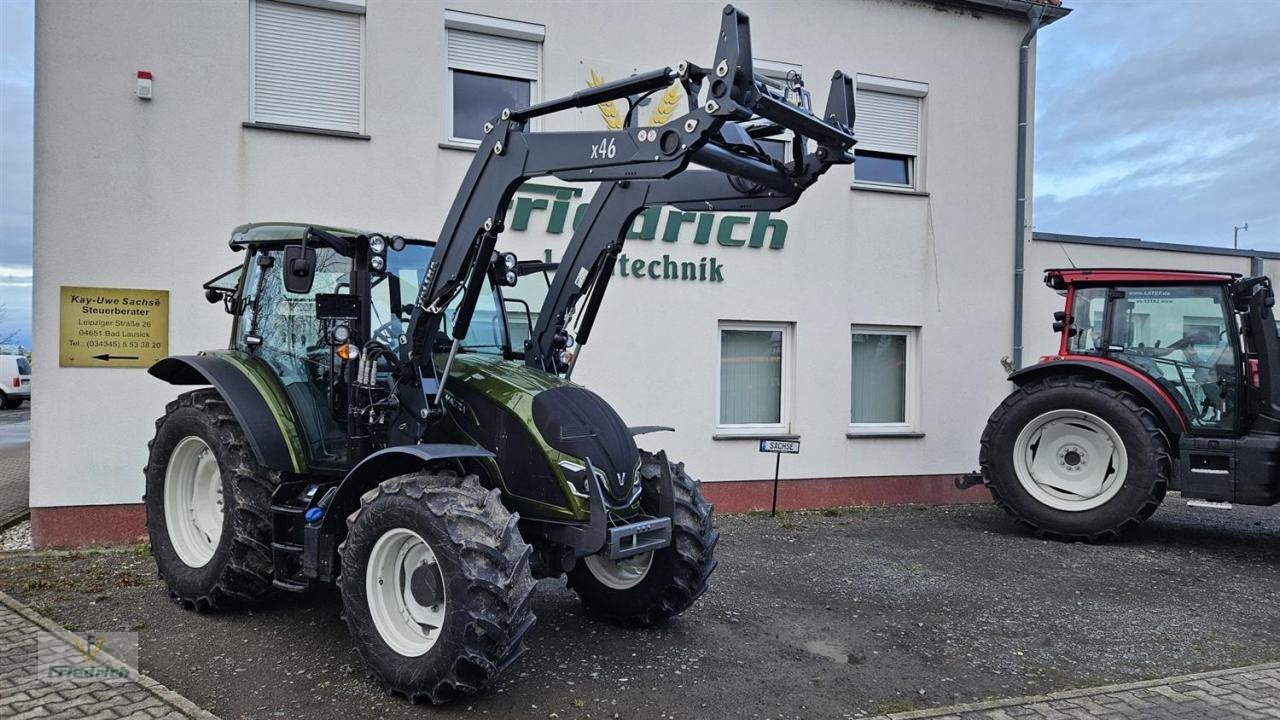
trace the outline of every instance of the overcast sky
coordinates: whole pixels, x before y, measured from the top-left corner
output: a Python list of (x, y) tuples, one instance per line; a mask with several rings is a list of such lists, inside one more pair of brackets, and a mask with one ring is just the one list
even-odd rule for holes
[[(1073, 14), (1043, 30), (1039, 38), (1035, 156), (1035, 228), (1042, 231), (1132, 237), (1154, 241), (1231, 245), (1233, 225), (1250, 224), (1241, 235), (1240, 246), (1280, 250), (1280, 3), (1275, 0), (1199, 1), (1066, 0)], [(31, 268), (31, 126), (33, 5), (29, 0), (0, 0), (0, 299), (8, 313), (0, 322), (0, 337), (16, 326), (22, 329), (22, 341), (29, 344)]]
[(27, 0), (0, 0), (0, 302), (6, 309), (5, 316), (0, 318), (0, 339), (16, 328), (20, 331), (18, 341), (30, 347), (31, 292), (32, 114), (33, 64), (33, 4)]

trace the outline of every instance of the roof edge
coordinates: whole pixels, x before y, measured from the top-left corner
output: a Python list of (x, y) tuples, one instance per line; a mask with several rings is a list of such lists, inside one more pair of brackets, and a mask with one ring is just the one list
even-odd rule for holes
[(1035, 7), (1041, 7), (1045, 10), (1039, 25), (1043, 27), (1070, 14), (1073, 10), (1056, 3), (1052, 0), (935, 0), (937, 3), (971, 8), (991, 12), (1024, 17)]
[(1138, 238), (1091, 236), (1044, 232), (1033, 232), (1032, 237), (1034, 241), (1089, 245), (1175, 252), (1280, 260), (1280, 252), (1251, 249), (1238, 249), (1204, 245), (1145, 241)]

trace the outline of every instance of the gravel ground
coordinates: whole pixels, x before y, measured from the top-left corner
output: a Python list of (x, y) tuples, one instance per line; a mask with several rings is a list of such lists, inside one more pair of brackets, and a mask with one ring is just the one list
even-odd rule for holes
[(0, 533), (0, 552), (30, 550), (32, 549), (30, 520), (25, 520)]
[(145, 548), (103, 553), (0, 555), (0, 587), (75, 630), (134, 630), (141, 634), (141, 668), (159, 681), (224, 717), (407, 717), (475, 715), (511, 718), (839, 718), (1172, 675), (1280, 659), (1280, 511), (1240, 507), (1230, 512), (1188, 508), (1174, 495), (1148, 524), (1124, 543), (1101, 546), (1044, 542), (1023, 535), (994, 507), (894, 508), (721, 518), (721, 563), (708, 594), (685, 615), (660, 630), (623, 630), (589, 620), (562, 581), (542, 581), (534, 605), (539, 618), (525, 655), (493, 690), (432, 712), (385, 696), (366, 679), (338, 618), (339, 601), (332, 591), (277, 596), (249, 612), (201, 615), (181, 610), (169, 601)]

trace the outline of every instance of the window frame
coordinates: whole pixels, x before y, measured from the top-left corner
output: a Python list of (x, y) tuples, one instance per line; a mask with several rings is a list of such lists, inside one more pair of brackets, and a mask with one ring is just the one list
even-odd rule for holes
[[(794, 323), (782, 321), (752, 321), (718, 320), (717, 325), (717, 359), (715, 375), (715, 388), (713, 407), (716, 437), (766, 438), (792, 435), (792, 420), (791, 404), (794, 394), (792, 370), (794, 363), (792, 356), (794, 352)], [(781, 331), (782, 337), (779, 400), (779, 423), (767, 423), (724, 424), (721, 420), (720, 409), (723, 388), (721, 382), (721, 363), (723, 359), (723, 334), (724, 330), (766, 332)]]
[[(530, 82), (529, 95), (531, 104), (540, 102), (545, 70), (545, 26), (534, 23), (445, 9), (443, 53), (443, 66), (446, 71), (446, 84), (444, 94), (445, 140), (440, 143), (441, 147), (475, 151), (482, 141), (458, 136), (453, 126), (454, 70), (514, 80)], [(530, 78), (518, 73), (500, 74), (453, 66), (449, 58), (449, 34), (451, 30), (509, 38), (534, 43), (538, 48), (538, 77)], [(532, 129), (537, 130), (541, 128), (541, 119), (532, 119), (529, 124)]]
[[(846, 433), (847, 437), (897, 435), (920, 435), (921, 401), (921, 326), (903, 325), (851, 324), (849, 329), (848, 360), (850, 386)], [(856, 423), (852, 420), (853, 376), (853, 361), (852, 339), (855, 334), (904, 336), (906, 340), (905, 351), (906, 368), (904, 374), (904, 421), (885, 423)]]
[(916, 130), (916, 153), (912, 155), (872, 148), (854, 148), (855, 157), (859, 151), (908, 160), (906, 164), (908, 180), (907, 184), (891, 183), (857, 179), (856, 160), (852, 169), (851, 188), (856, 189), (889, 190), (904, 192), (924, 192), (924, 158), (926, 154), (926, 139), (928, 83), (869, 75), (859, 73), (856, 77), (855, 92), (855, 106), (858, 91), (865, 91), (914, 98), (918, 104)]
[(250, 0), (249, 5), (247, 120), (243, 126), (253, 128), (289, 131), (366, 139), (367, 120), (366, 115), (368, 78), (367, 10), (365, 0), (266, 0), (275, 3), (359, 16), (360, 53), (359, 64), (360, 85), (359, 102), (359, 129), (354, 132), (305, 124), (283, 124), (276, 122), (259, 120), (257, 116), (256, 87), (256, 66), (257, 5), (264, 0)]

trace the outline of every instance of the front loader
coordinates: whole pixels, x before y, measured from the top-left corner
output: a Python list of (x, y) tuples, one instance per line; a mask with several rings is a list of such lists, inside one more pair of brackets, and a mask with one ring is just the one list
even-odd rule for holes
[[(252, 604), (274, 588), (293, 592), (335, 582), (356, 650), (385, 689), (416, 701), (445, 702), (491, 684), (522, 653), (535, 578), (566, 575), (589, 609), (627, 624), (653, 625), (686, 610), (705, 591), (718, 538), (709, 504), (682, 465), (636, 448), (633, 433), (604, 399), (570, 381), (573, 350), (587, 339), (625, 229), (647, 204), (698, 202), (701, 209), (789, 206), (830, 164), (853, 162), (851, 78), (837, 72), (824, 116), (812, 114), (806, 93), (790, 92), (753, 74), (747, 15), (729, 5), (724, 12), (713, 65), (662, 68), (525, 108), (508, 108), (491, 120), (436, 242), (335, 227), (284, 223), (245, 225), (234, 232), (231, 247), (245, 253), (243, 264), (205, 284), (206, 295), (234, 317), (230, 348), (164, 359), (150, 373), (173, 384), (213, 386), (180, 395), (158, 422), (146, 470), (148, 527), (158, 567), (177, 601), (203, 611)], [(601, 185), (561, 267), (522, 262), (495, 249), (510, 200), (522, 182), (541, 175)], [(688, 112), (658, 127), (579, 132), (534, 132), (528, 122), (548, 113), (657, 92), (678, 81), (692, 100)], [(553, 273), (539, 321), (527, 343), (514, 343), (503, 288), (538, 270)], [(785, 131), (793, 133), (794, 154), (788, 163), (768, 157), (755, 139)]]

